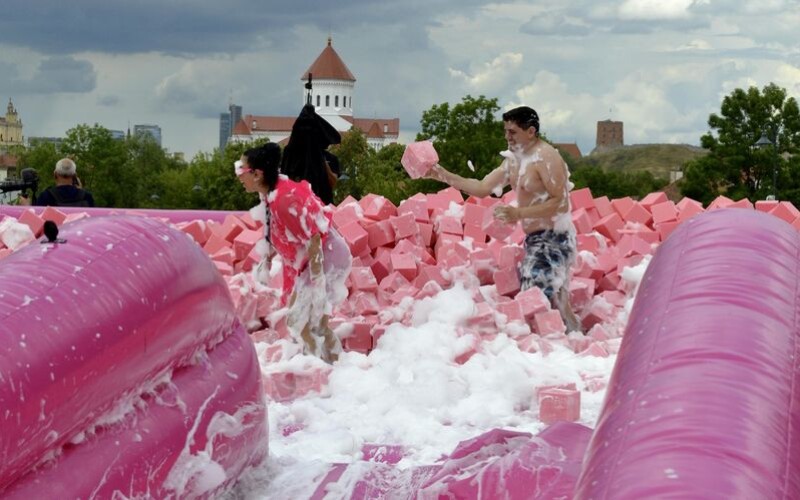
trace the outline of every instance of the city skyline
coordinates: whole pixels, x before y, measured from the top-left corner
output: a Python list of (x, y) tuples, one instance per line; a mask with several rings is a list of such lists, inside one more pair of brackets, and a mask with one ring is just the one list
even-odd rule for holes
[(150, 1), (122, 4), (85, 0), (66, 4), (45, 0), (34, 3), (10, 0), (0, 24), (0, 97), (14, 100), (28, 136), (60, 136), (79, 123), (98, 123), (110, 129), (126, 129), (129, 122), (159, 124), (166, 148), (192, 156), (199, 151), (210, 152), (219, 145), (219, 117), (231, 102), (241, 106), (244, 113), (293, 116), (299, 112), (303, 98), (301, 74), (320, 52), (329, 35), (358, 82), (354, 112), (361, 116), (399, 116), (401, 125), (400, 142), (413, 141), (423, 111), (436, 104), (460, 102), (464, 95), (497, 97), (502, 109), (525, 103), (539, 110), (543, 132), (556, 142), (577, 142), (584, 154), (593, 149), (597, 121), (608, 119), (624, 121), (626, 143), (698, 143), (710, 113), (718, 112), (722, 98), (736, 88), (777, 83), (795, 97), (800, 96), (800, 45), (793, 31), (800, 22), (800, 0), (773, 0), (756, 5), (738, 1), (676, 0), (577, 1), (558, 7), (539, 2), (412, 1), (397, 3), (350, 0), (333, 4), (234, 1), (222, 5), (206, 1), (193, 2), (191, 7)]

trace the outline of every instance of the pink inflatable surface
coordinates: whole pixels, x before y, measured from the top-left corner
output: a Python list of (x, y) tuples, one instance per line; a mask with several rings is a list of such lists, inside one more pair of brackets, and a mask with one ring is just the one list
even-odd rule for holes
[[(63, 494), (73, 498), (104, 491), (136, 495), (168, 488), (175, 492), (195, 482), (193, 474), (183, 483), (167, 484), (162, 482), (187, 472), (171, 472), (180, 460), (189, 462), (202, 449), (217, 475), (210, 483), (200, 481), (195, 492), (211, 491), (233, 479), (245, 466), (259, 461), (266, 452), (265, 410), (254, 351), (233, 312), (233, 305), (225, 283), (205, 253), (186, 235), (156, 220), (121, 216), (91, 218), (66, 225), (60, 235), (68, 241), (60, 244), (31, 244), (0, 262), (0, 406), (3, 410), (0, 438), (0, 492), (16, 481), (20, 491), (31, 492), (35, 485), (63, 483)], [(71, 477), (77, 464), (88, 473), (78, 481)], [(28, 474), (35, 466), (50, 461), (38, 472), (47, 482)]]
[[(195, 210), (140, 209), (71, 207), (57, 207), (58, 211), (68, 215), (73, 214), (85, 213), (93, 217), (109, 215), (131, 215), (166, 219), (173, 223), (187, 222), (195, 220), (212, 220), (218, 222), (224, 221), (225, 217), (231, 214), (241, 215), (246, 212), (227, 211)], [(25, 210), (33, 209), (39, 216), (45, 207), (0, 205), (0, 216), (9, 216), (19, 218)]]
[(800, 498), (800, 335), (798, 327), (800, 273), (800, 235), (794, 228), (772, 216), (739, 208), (710, 212), (685, 222), (659, 249), (644, 276), (613, 373), (602, 412), (590, 444), (574, 498), (583, 499), (704, 498), (777, 499)]

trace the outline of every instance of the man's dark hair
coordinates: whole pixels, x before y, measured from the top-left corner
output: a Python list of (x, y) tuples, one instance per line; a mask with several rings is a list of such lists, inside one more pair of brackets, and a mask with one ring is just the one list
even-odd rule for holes
[(264, 182), (270, 190), (274, 189), (277, 183), (280, 168), (281, 158), (281, 151), (279, 146), (274, 143), (267, 143), (259, 147), (246, 150), (243, 154), (247, 159), (248, 166), (253, 169), (260, 170), (264, 173)]
[(527, 129), (532, 126), (536, 128), (536, 134), (538, 137), (540, 131), (539, 118), (537, 112), (533, 109), (527, 106), (519, 106), (521, 107), (514, 108), (506, 112), (502, 115), (503, 121), (516, 123), (521, 129)]

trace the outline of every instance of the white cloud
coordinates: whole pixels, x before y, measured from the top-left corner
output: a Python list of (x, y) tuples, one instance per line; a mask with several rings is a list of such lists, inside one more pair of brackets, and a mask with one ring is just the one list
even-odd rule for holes
[(627, 20), (667, 20), (687, 18), (690, 16), (689, 9), (695, 2), (694, 0), (625, 0), (620, 6), (618, 11), (620, 18)]
[(474, 73), (468, 74), (462, 71), (451, 68), (449, 68), (450, 75), (455, 78), (464, 81), (470, 88), (480, 91), (486, 91), (499, 87), (505, 83), (509, 74), (518, 69), (522, 63), (523, 59), (523, 55), (519, 53), (503, 53), (494, 58), (493, 60), (480, 66)]

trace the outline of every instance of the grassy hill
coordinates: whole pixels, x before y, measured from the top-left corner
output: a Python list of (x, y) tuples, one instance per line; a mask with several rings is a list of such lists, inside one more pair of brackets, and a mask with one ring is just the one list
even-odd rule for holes
[(629, 172), (648, 171), (657, 177), (668, 178), (671, 170), (680, 169), (686, 162), (706, 154), (706, 151), (699, 147), (682, 144), (646, 144), (625, 146), (602, 152), (594, 153), (577, 160), (571, 160), (569, 166), (573, 169), (585, 166), (599, 166), (605, 171), (625, 171)]

